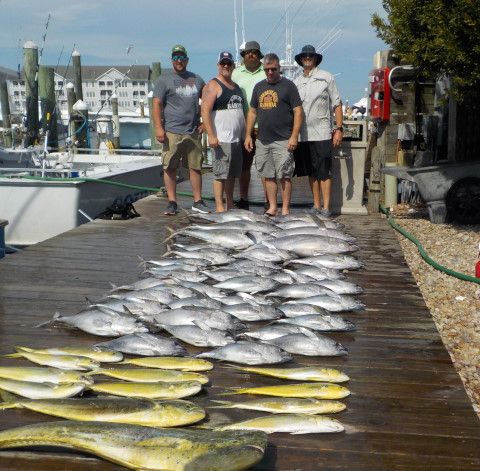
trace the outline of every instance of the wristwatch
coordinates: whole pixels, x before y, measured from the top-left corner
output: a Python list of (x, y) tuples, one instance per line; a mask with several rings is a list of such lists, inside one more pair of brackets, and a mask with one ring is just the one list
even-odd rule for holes
[(335, 131), (341, 131), (343, 134), (343, 126), (339, 126), (335, 128)]

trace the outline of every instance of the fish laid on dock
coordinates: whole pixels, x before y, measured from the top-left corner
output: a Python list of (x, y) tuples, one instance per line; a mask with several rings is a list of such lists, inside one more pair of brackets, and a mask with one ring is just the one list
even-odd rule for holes
[(64, 347), (37, 349), (20, 346), (16, 346), (15, 349), (19, 352), (25, 352), (58, 355), (68, 355), (86, 357), (98, 362), (120, 362), (123, 358), (122, 353), (105, 348), (96, 346), (78, 347)]
[(300, 434), (323, 433), (332, 433), (345, 431), (343, 425), (337, 420), (329, 417), (301, 414), (275, 414), (242, 421), (217, 428), (222, 431), (229, 430), (259, 430), (269, 434), (272, 433), (289, 433), (295, 435)]
[(222, 394), (225, 395), (248, 394), (254, 394), (281, 397), (314, 398), (319, 399), (341, 399), (350, 395), (350, 391), (345, 387), (337, 384), (329, 383), (296, 383), (284, 385), (241, 388), (238, 388), (231, 392)]
[(135, 425), (92, 422), (61, 421), (36, 424), (0, 431), (0, 448), (12, 448), (38, 446), (60, 446), (87, 452), (134, 470), (163, 471), (167, 470), (186, 471), (224, 471), (227, 462), (229, 471), (245, 470), (259, 462), (263, 457), (267, 442), (265, 434), (261, 432), (239, 431), (228, 431), (224, 432), (205, 430), (152, 428)]
[(8, 358), (20, 358), (22, 357), (32, 362), (37, 364), (61, 369), (72, 370), (86, 371), (98, 368), (100, 363), (89, 358), (80, 356), (51, 354), (45, 353), (40, 353), (21, 350), (17, 352), (19, 353), (3, 355)]
[(109, 368), (107, 369), (99, 369), (87, 374), (90, 375), (102, 375), (126, 381), (141, 382), (146, 383), (150, 382), (154, 383), (159, 382), (171, 382), (169, 383), (188, 381), (197, 381), (202, 384), (208, 384), (209, 378), (202, 374), (193, 372), (185, 371), (167, 370), (151, 368)]
[(129, 364), (149, 368), (171, 369), (185, 371), (207, 371), (213, 369), (213, 364), (209, 361), (197, 358), (183, 357), (142, 357), (129, 359), (122, 362), (122, 364)]
[(41, 367), (28, 367), (0, 366), (0, 378), (37, 383), (65, 384), (70, 383), (79, 383), (92, 384), (93, 380), (82, 373), (72, 370), (64, 370), (55, 368)]
[(254, 410), (273, 413), (288, 413), (311, 414), (323, 414), (336, 413), (346, 409), (346, 405), (340, 401), (328, 400), (320, 400), (313, 398), (297, 398), (275, 397), (270, 397), (266, 398), (258, 398), (243, 402), (236, 402), (212, 400), (216, 405), (210, 408), (230, 409), (233, 408), (249, 410)]
[(174, 427), (196, 423), (205, 417), (205, 410), (191, 402), (181, 400), (163, 401), (155, 401), (147, 399), (100, 397), (60, 399), (44, 399), (32, 400), (12, 397), (7, 399), (2, 395), (6, 402), (0, 403), (0, 409), (26, 409), (48, 415), (79, 421), (91, 421), (132, 424), (154, 427)]
[(19, 395), (19, 396), (31, 399), (58, 399), (76, 396), (85, 390), (87, 383), (83, 382), (78, 383), (56, 384), (29, 382), (0, 378), (0, 389)]
[(247, 367), (243, 367), (235, 366), (236, 369), (246, 372), (252, 373), (284, 379), (294, 380), (323, 382), (340, 383), (348, 381), (350, 378), (344, 373), (336, 369), (330, 368), (324, 368), (312, 366), (289, 368)]

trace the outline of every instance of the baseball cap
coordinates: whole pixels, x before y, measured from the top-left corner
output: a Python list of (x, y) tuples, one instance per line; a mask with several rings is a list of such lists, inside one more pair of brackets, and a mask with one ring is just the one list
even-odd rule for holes
[(224, 51), (219, 53), (217, 64), (218, 63), (219, 63), (223, 60), (227, 60), (233, 63), (234, 63), (233, 55), (229, 52), (228, 51)]
[(188, 56), (187, 51), (184, 46), (178, 44), (178, 45), (173, 46), (172, 51), (172, 56), (175, 55), (183, 55)]

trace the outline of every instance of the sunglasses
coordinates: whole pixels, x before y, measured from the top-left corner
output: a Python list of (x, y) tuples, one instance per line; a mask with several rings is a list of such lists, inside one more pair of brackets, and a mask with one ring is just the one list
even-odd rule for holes
[(172, 57), (172, 61), (183, 61), (188, 59), (188, 57), (183, 55), (175, 55), (173, 56)]
[(278, 68), (274, 67), (275, 68), (264, 68), (264, 70), (266, 73), (270, 72), (274, 72), (278, 71)]
[(259, 51), (254, 49), (252, 50), (248, 50), (244, 51), (245, 56), (247, 54), (259, 55)]
[(311, 54), (304, 54), (303, 56), (302, 54), (302, 59), (313, 59), (315, 56)]
[(224, 66), (232, 66), (234, 65), (233, 62), (229, 61), (221, 61), (219, 64), (219, 65)]

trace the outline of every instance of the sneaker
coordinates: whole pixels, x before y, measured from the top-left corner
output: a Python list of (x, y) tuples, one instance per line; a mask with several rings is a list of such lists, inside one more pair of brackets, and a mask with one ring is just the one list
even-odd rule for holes
[(249, 210), (249, 204), (248, 200), (246, 200), (241, 198), (236, 204), (235, 203), (236, 208), (245, 210)]
[(210, 213), (211, 211), (202, 199), (201, 200), (194, 202), (191, 209), (193, 211), (205, 214)]
[(164, 215), (176, 215), (178, 212), (178, 207), (176, 202), (174, 201), (169, 201), (169, 203), (166, 210), (165, 209)]
[(331, 217), (332, 214), (331, 213), (329, 209), (323, 208), (325, 209), (320, 210), (319, 213), (321, 215), (325, 217)]
[(267, 211), (269, 210), (270, 206), (269, 202), (267, 201), (265, 202), (264, 203), (264, 210)]

